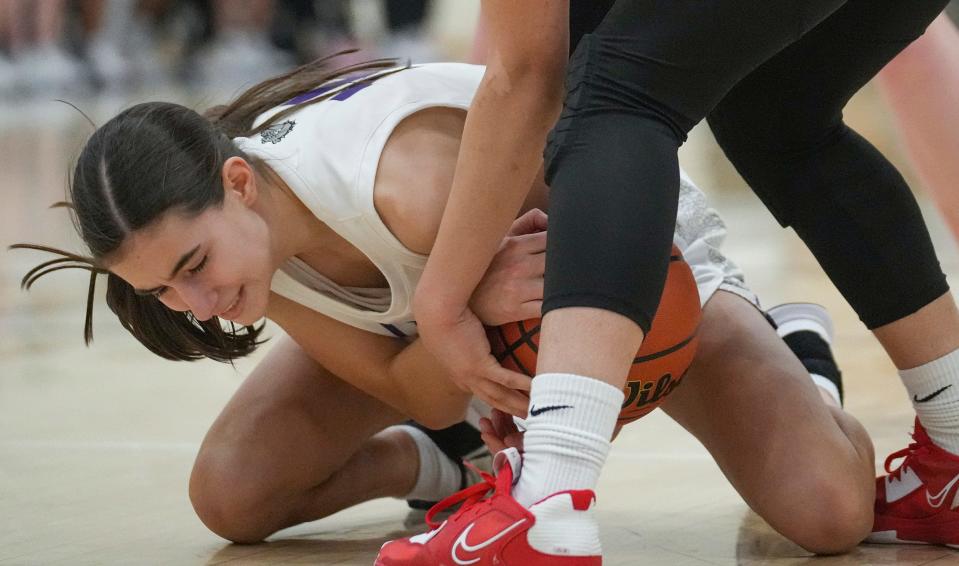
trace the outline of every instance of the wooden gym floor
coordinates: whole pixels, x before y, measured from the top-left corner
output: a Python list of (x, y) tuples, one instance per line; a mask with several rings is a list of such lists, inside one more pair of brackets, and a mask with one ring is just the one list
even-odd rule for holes
[[(151, 356), (120, 328), (100, 300), (95, 313), (96, 343), (88, 350), (81, 341), (86, 279), (82, 273), (61, 273), (41, 281), (30, 295), (19, 291), (18, 278), (40, 259), (39, 254), (0, 252), (0, 564), (310, 564), (369, 565), (383, 540), (404, 534), (405, 503), (392, 500), (374, 501), (317, 522), (278, 533), (266, 545), (232, 546), (206, 530), (191, 511), (186, 486), (192, 461), (204, 432), (253, 362), (238, 362), (236, 370), (216, 363), (173, 364)], [(942, 548), (862, 546), (847, 556), (815, 558), (776, 534), (745, 506), (702, 448), (664, 415), (657, 413), (627, 428), (615, 444), (598, 491), (607, 564), (721, 565), (744, 564), (959, 564), (959, 553)], [(707, 134), (700, 130), (684, 153), (688, 169), (708, 193), (731, 227), (727, 253), (744, 267), (749, 282), (768, 306), (787, 301), (816, 301), (829, 307), (837, 325), (836, 351), (846, 376), (847, 407), (874, 436), (878, 461), (907, 443), (912, 417), (910, 405), (892, 367), (794, 235), (779, 228), (718, 155)], [(89, 131), (82, 119), (59, 103), (42, 101), (0, 113), (0, 243), (4, 248), (15, 241), (42, 242), (80, 250), (64, 212), (45, 209), (64, 195), (66, 169)], [(854, 102), (850, 120), (905, 168), (901, 153), (874, 93), (867, 90)], [(954, 278), (959, 271), (955, 246), (933, 208), (924, 208), (946, 270)], [(112, 100), (80, 104), (100, 122), (130, 101)]]

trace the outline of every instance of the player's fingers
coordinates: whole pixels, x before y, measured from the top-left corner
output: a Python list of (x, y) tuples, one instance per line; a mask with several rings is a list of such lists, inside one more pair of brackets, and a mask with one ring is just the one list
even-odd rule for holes
[(497, 434), (498, 432), (493, 422), (490, 418), (482, 417), (479, 421), (479, 429), (482, 434)]
[(545, 249), (543, 252), (532, 254), (528, 261), (527, 266), (531, 269), (531, 273), (540, 277), (545, 273), (546, 259)]
[(516, 449), (521, 452), (523, 451), (524, 444), (523, 440), (524, 436), (522, 433), (516, 432), (506, 436), (503, 440), (506, 446)]
[(489, 379), (493, 382), (501, 386), (510, 390), (523, 391), (530, 391), (532, 378), (523, 374), (506, 369), (494, 362), (494, 366), (490, 368)]
[(542, 210), (537, 208), (538, 209), (532, 209), (531, 211), (535, 229), (543, 231), (547, 230), (548, 226), (548, 214)]
[(527, 320), (537, 318), (541, 318), (542, 314), (542, 300), (536, 300), (530, 301), (521, 304), (517, 313), (519, 320)]
[(528, 227), (531, 227), (533, 223), (528, 216), (527, 212), (513, 221), (506, 235), (510, 237), (517, 236), (523, 234), (528, 233)]
[(527, 301), (538, 300), (543, 298), (544, 287), (545, 281), (544, 276), (544, 272), (536, 272), (541, 267), (538, 265), (525, 266), (524, 270), (527, 274), (523, 276), (521, 280), (515, 281), (513, 283), (516, 295), (522, 300)]
[(523, 393), (503, 386), (495, 382), (488, 381), (477, 387), (477, 394), (492, 407), (513, 415), (519, 416), (525, 418), (528, 409), (529, 399)]
[(507, 234), (509, 236), (515, 236), (537, 231), (545, 230), (547, 223), (547, 216), (541, 209), (531, 209), (518, 218), (513, 224)]
[(491, 453), (495, 454), (502, 450), (506, 449), (509, 446), (501, 439), (494, 434), (481, 433), (481, 438)]
[(511, 433), (517, 431), (511, 415), (502, 411), (494, 409), (491, 413), (490, 422), (498, 437), (504, 438)]
[(547, 240), (547, 232), (535, 232), (514, 236), (513, 238), (518, 246), (521, 250), (530, 254), (545, 253)]
[[(493, 409), (508, 412), (507, 403), (508, 396), (509, 391), (494, 382), (488, 381), (483, 381), (474, 386), (473, 391), (474, 395), (479, 398)], [(496, 432), (494, 427), (494, 433)]]

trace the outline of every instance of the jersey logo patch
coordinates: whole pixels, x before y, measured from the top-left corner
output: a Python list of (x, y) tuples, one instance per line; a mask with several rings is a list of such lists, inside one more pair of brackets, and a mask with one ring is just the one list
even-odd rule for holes
[(288, 120), (281, 123), (273, 125), (265, 129), (260, 133), (261, 137), (261, 143), (268, 143), (277, 144), (292, 131), (295, 125), (295, 121), (291, 120)]

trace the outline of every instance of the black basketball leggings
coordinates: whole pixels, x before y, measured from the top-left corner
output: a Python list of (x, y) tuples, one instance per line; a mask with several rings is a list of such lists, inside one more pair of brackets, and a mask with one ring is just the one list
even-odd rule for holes
[(617, 0), (593, 33), (583, 37), (569, 63), (566, 106), (546, 145), (546, 169), (551, 195), (544, 312), (568, 306), (591, 306), (624, 314), (648, 332), (664, 283), (678, 200), (678, 150), (690, 129), (705, 117), (730, 160), (783, 226), (793, 226), (869, 329), (909, 315), (949, 290), (915, 200), (900, 174), (876, 149), (842, 122), (842, 109), (850, 98), (897, 53), (919, 36), (949, 1), (937, 0)]

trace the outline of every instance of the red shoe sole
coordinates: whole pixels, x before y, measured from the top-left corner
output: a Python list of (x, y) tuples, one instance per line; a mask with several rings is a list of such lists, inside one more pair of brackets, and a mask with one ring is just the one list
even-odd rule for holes
[(892, 543), (901, 544), (936, 544), (959, 548), (959, 513), (952, 519), (944, 521), (941, 513), (922, 519), (896, 519), (892, 521), (885, 521), (877, 520), (872, 533), (867, 537), (866, 542), (884, 544)]

